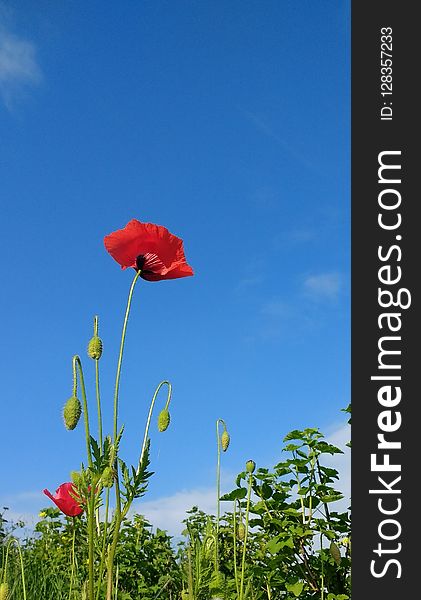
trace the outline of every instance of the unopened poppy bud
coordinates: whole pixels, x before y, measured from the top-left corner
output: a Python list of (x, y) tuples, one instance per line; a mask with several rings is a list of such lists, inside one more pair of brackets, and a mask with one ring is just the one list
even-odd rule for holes
[(82, 409), (81, 404), (79, 400), (76, 396), (71, 396), (67, 401), (64, 407), (63, 415), (65, 426), (68, 430), (73, 430), (77, 425), (81, 415)]
[(237, 536), (240, 541), (244, 540), (245, 536), (245, 527), (243, 523), (239, 523), (237, 532)]
[(221, 436), (221, 444), (222, 450), (225, 452), (227, 450), (230, 443), (230, 437), (228, 432), (226, 431), (228, 430), (224, 430)]
[(340, 564), (341, 560), (341, 554), (339, 549), (337, 545), (332, 541), (330, 545), (330, 553), (334, 560), (337, 564)]
[(10, 592), (9, 587), (7, 582), (4, 582), (0, 584), (0, 600), (9, 600), (10, 596)]
[(114, 470), (110, 467), (106, 467), (103, 472), (101, 478), (102, 485), (107, 488), (111, 488), (113, 486), (114, 482)]
[(98, 360), (101, 358), (103, 346), (102, 341), (97, 335), (94, 335), (89, 342), (87, 352), (90, 358), (95, 359), (93, 360)]
[(248, 460), (246, 463), (246, 469), (248, 473), (253, 473), (255, 469), (255, 462), (252, 460)]
[(169, 409), (164, 408), (160, 413), (158, 417), (158, 430), (161, 432), (165, 431), (168, 427), (170, 422), (170, 414), (168, 410)]

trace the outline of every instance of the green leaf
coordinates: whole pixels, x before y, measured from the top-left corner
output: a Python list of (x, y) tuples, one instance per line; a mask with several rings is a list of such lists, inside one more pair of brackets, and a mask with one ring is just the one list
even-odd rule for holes
[(275, 554), (278, 553), (282, 546), (282, 543), (280, 542), (278, 537), (273, 538), (267, 542), (266, 547), (267, 551), (271, 553), (271, 554)]
[(303, 435), (303, 432), (299, 430), (293, 430), (286, 435), (283, 440), (285, 442), (289, 440), (291, 440), (302, 439)]
[(247, 489), (242, 487), (234, 490), (233, 491), (222, 496), (220, 498), (221, 501), (233, 501), (238, 499), (240, 500), (245, 498), (247, 494)]
[(297, 583), (291, 584), (286, 583), (286, 587), (288, 591), (293, 593), (295, 597), (296, 597), (300, 596), (301, 592), (302, 592), (304, 587), (304, 583), (300, 581), (295, 582)]
[(266, 500), (267, 499), (269, 499), (272, 495), (272, 488), (265, 482), (264, 482), (261, 487), (261, 497)]

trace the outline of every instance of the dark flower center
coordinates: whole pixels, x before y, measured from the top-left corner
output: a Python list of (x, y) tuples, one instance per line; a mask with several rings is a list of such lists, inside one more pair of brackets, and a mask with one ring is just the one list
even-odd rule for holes
[(145, 253), (137, 256), (136, 261), (136, 266), (137, 270), (141, 270), (142, 272), (141, 277), (143, 277), (143, 274), (150, 274), (154, 273), (159, 272), (162, 266), (162, 263), (156, 254), (150, 253)]
[(144, 255), (138, 255), (136, 259), (136, 266), (137, 270), (139, 270), (143, 271), (143, 268), (146, 260)]

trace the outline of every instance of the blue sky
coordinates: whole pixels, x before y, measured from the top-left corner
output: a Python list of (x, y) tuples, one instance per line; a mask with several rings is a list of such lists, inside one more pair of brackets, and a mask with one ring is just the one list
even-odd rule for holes
[(350, 127), (349, 2), (345, 1), (149, 1), (119, 3), (30, 1), (15, 3), (0, 0), (0, 157), (2, 248), (1, 283), (2, 457), (1, 501), (17, 514), (33, 514), (49, 502), (40, 492), (45, 486), (53, 491), (84, 458), (83, 429), (67, 433), (62, 425), (61, 408), (71, 392), (71, 358), (76, 352), (82, 356), (94, 418), (93, 364), (85, 355), (95, 313), (99, 315), (104, 354), (100, 364), (106, 429), (111, 430), (111, 405), (119, 338), (131, 273), (121, 271), (104, 249), (102, 238), (134, 218), (164, 225), (184, 240), (186, 255), (195, 272), (195, 277), (158, 283), (143, 282), (137, 287), (129, 326), (122, 378), (120, 418), (126, 425), (123, 458), (136, 462), (150, 397), (161, 379), (170, 379), (174, 387), (171, 428), (164, 434), (152, 433), (152, 478), (147, 502), (156, 508), (163, 498), (212, 498), (215, 466), (215, 420), (225, 418), (233, 441), (222, 462), (226, 489), (249, 457), (260, 466), (272, 466), (281, 456), (282, 437), (293, 428), (317, 427), (336, 436), (346, 420), (340, 410), (348, 404), (350, 393), (349, 283), (350, 241)]

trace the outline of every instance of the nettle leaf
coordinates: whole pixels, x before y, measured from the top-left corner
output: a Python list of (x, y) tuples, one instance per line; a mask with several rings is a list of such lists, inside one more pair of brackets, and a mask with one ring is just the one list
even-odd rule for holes
[(300, 449), (302, 445), (293, 444), (289, 444), (285, 446), (284, 451), (290, 451), (290, 452)]
[(279, 537), (278, 536), (273, 538), (267, 542), (266, 546), (266, 550), (270, 553), (273, 554), (277, 554), (281, 548), (283, 544), (279, 541)]
[(321, 502), (326, 503), (337, 501), (343, 499), (344, 497), (342, 493), (332, 491), (331, 493), (327, 495), (323, 495), (319, 496)]
[(339, 479), (339, 474), (337, 470), (335, 469), (322, 466), (320, 466), (320, 471), (325, 477), (331, 479), (329, 478)]
[(220, 498), (221, 501), (233, 501), (238, 499), (240, 500), (245, 498), (247, 494), (247, 489), (241, 487), (234, 490), (233, 491), (222, 496)]
[(266, 500), (267, 499), (269, 499), (272, 495), (273, 490), (272, 489), (266, 482), (264, 482), (261, 487), (261, 497)]
[(322, 441), (318, 443), (317, 448), (320, 453), (328, 453), (332, 455), (339, 453), (343, 454), (343, 451), (335, 446), (331, 444), (327, 444), (329, 443)]
[(285, 442), (290, 440), (294, 440), (303, 439), (303, 432), (299, 430), (293, 430), (286, 435), (283, 440)]
[(304, 583), (300, 581), (295, 582), (297, 583), (292, 584), (286, 583), (286, 588), (289, 592), (293, 593), (295, 597), (299, 597), (302, 592), (304, 587)]

